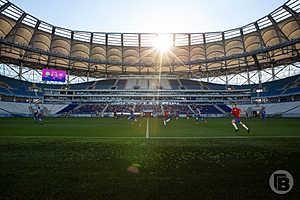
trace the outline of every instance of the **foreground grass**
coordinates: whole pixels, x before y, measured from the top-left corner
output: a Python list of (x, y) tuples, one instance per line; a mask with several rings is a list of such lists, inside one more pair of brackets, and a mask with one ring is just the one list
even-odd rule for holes
[[(77, 139), (41, 138), (37, 139), (31, 138), (0, 138), (0, 199), (201, 199), (277, 199), (279, 195), (273, 194), (268, 185), (268, 178), (276, 169), (284, 169), (290, 171), (296, 180), (299, 180), (300, 157), (300, 139), (255, 139), (243, 140), (239, 139), (177, 140), (115, 139), (83, 138)], [(132, 174), (127, 172), (127, 168), (133, 161), (140, 161), (141, 166), (139, 174)], [(285, 199), (300, 199), (295, 187), (289, 194), (285, 195)]]
[[(300, 138), (261, 138), (193, 139), (145, 139), (145, 127), (146, 121), (142, 119), (142, 126), (130, 125), (126, 119), (115, 120), (109, 119), (96, 120), (86, 119), (47, 119), (45, 125), (41, 126), (25, 119), (0, 119), (0, 199), (279, 199), (300, 199), (299, 193), (300, 167)], [(196, 126), (193, 120), (172, 120), (166, 129), (161, 122), (151, 118), (150, 125), (150, 133), (152, 137), (159, 136), (230, 136), (234, 134), (229, 119), (209, 119), (208, 124), (204, 126)], [(251, 120), (246, 122), (252, 129), (254, 135), (299, 135), (299, 119), (273, 119), (265, 123), (258, 120)], [(295, 185), (292, 191), (286, 195), (280, 196), (272, 192), (268, 184), (269, 176), (277, 169), (288, 170), (294, 177)], [(128, 166), (138, 160), (141, 164), (138, 175), (127, 172)], [(100, 139), (92, 136), (134, 136), (142, 138), (131, 139)], [(20, 137), (9, 137), (13, 136), (44, 136), (53, 136), (48, 138)], [(55, 136), (91, 136), (77, 138), (59, 137)], [(247, 135), (241, 129), (240, 135)]]

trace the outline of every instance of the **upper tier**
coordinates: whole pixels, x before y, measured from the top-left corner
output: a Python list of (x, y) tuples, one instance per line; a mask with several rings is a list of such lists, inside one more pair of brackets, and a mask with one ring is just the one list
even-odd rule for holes
[[(144, 92), (148, 90), (155, 90), (159, 92), (159, 90), (209, 90), (227, 90), (226, 85), (186, 79), (127, 79), (107, 79), (76, 84), (64, 85), (59, 85), (39, 83), (33, 83), (26, 81), (18, 80), (0, 75), (0, 95), (21, 97), (42, 98), (45, 89), (65, 89), (67, 88), (71, 90), (105, 90), (109, 91), (122, 90), (136, 91), (138, 93), (142, 91)], [(296, 95), (300, 95), (300, 75), (296, 75), (288, 78), (262, 83), (263, 92), (259, 96), (266, 97), (274, 97)], [(233, 90), (237, 90), (250, 89), (252, 97), (257, 97), (257, 89), (260, 88), (258, 84), (253, 84), (249, 85), (228, 85)]]
[(291, 0), (264, 17), (245, 26), (221, 32), (197, 33), (171, 33), (166, 35), (173, 41), (173, 46), (168, 52), (161, 54), (152, 46), (157, 37), (157, 33), (117, 33), (97, 32), (75, 31), (51, 25), (30, 15), (10, 2), (4, 0), (0, 0), (0, 44), (1, 62), (17, 64), (40, 69), (46, 66), (52, 68), (69, 69), (72, 75), (87, 74), (94, 77), (123, 74), (172, 74), (193, 77), (214, 76), (235, 73), (237, 69), (241, 72), (255, 70), (259, 67), (264, 68), (291, 63), (299, 60), (300, 34), (300, 23), (299, 19), (300, 5), (300, 0)]

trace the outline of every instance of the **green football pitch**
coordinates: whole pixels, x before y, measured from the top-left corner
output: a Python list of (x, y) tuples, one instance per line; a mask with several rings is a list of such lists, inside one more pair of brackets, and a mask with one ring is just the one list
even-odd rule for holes
[[(259, 119), (243, 120), (251, 129), (250, 135), (241, 127), (237, 134), (233, 130), (230, 118), (209, 118), (207, 124), (196, 124), (194, 120), (178, 119), (171, 119), (167, 127), (163, 126), (162, 119), (140, 119), (141, 127), (134, 123), (130, 124), (127, 119), (47, 118), (43, 125), (26, 118), (1, 118), (0, 126), (0, 199), (276, 199), (280, 198), (289, 199), (300, 199), (299, 189), (300, 173), (300, 119), (279, 118), (269, 119), (265, 122)], [(295, 183), (293, 188), (288, 194), (280, 196), (272, 191), (269, 186), (269, 178), (272, 173), (279, 169), (288, 171), (293, 175)], [(130, 166), (137, 161), (139, 166), (134, 172), (129, 172)]]
[(177, 120), (173, 119), (168, 123), (167, 127), (164, 126), (161, 118), (153, 118), (149, 119), (145, 118), (139, 119), (141, 126), (139, 126), (135, 123), (130, 124), (128, 120), (124, 118), (118, 119), (104, 118), (100, 119), (92, 118), (51, 118), (45, 119), (45, 123), (41, 124), (29, 118), (8, 118), (4, 119), (0, 119), (1, 136), (53, 136), (76, 137), (104, 137), (111, 138), (115, 137), (134, 138), (138, 137), (145, 138), (147, 133), (150, 138), (163, 138), (167, 137), (172, 138), (179, 138), (210, 137), (215, 138), (245, 136), (257, 137), (272, 136), (300, 136), (300, 126), (299, 119), (289, 119), (285, 118), (281, 119), (268, 119), (266, 122), (259, 119), (244, 120), (244, 123), (251, 128), (251, 134), (248, 134), (243, 127), (239, 127), (239, 131), (235, 134), (230, 118), (209, 118), (207, 124), (201, 123), (197, 125), (193, 119), (181, 119)]

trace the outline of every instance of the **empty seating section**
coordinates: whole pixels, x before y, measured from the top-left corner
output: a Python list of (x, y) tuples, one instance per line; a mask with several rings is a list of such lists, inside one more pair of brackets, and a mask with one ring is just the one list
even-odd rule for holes
[(150, 87), (145, 88), (148, 89), (153, 90), (158, 89), (162, 89), (162, 86), (161, 88), (160, 84), (158, 80), (145, 80), (148, 82), (149, 86)]
[[(34, 83), (7, 77), (0, 75), (0, 94), (9, 96), (26, 97), (42, 97), (44, 89), (66, 89), (66, 88), (74, 90), (95, 89), (117, 89), (121, 90), (125, 89), (130, 90), (153, 90), (162, 89), (166, 90), (170, 89), (175, 90), (179, 90), (183, 86), (184, 89), (211, 90), (226, 90), (226, 85), (204, 82), (200, 82), (195, 80), (181, 79), (161, 79), (163, 80), (155, 79), (122, 79), (117, 81), (116, 79), (110, 79), (74, 84), (56, 84)], [(295, 76), (283, 79), (262, 83), (263, 92), (257, 94), (256, 90), (259, 88), (259, 84), (243, 85), (229, 85), (228, 87), (232, 89), (250, 89), (253, 97), (263, 97), (283, 96), (300, 93), (300, 74)], [(179, 86), (181, 82), (182, 86)]]
[(182, 79), (180, 80), (183, 85), (185, 89), (195, 89), (199, 90), (202, 89), (200, 83), (201, 82), (195, 81), (190, 80)]
[(70, 104), (64, 108), (57, 113), (57, 114), (61, 114), (71, 112), (72, 110), (78, 106), (78, 104)]
[[(122, 89), (124, 88), (128, 90), (132, 89), (139, 90), (149, 90), (166, 89), (173, 89), (173, 88), (170, 84), (168, 80), (150, 79), (130, 79), (126, 81), (125, 87), (122, 87)], [(123, 84), (124, 86), (124, 82), (120, 84)], [(125, 80), (121, 80), (119, 81), (123, 81)]]
[(0, 86), (0, 94), (4, 94), (3, 95), (7, 94), (11, 94), (12, 93), (8, 90), (10, 89), (4, 88)]
[(136, 80), (136, 84), (135, 88), (137, 89), (141, 89), (144, 90), (149, 88), (149, 81), (147, 80)]
[(64, 89), (66, 86), (63, 84), (47, 84), (39, 83), (35, 83), (35, 85), (37, 88), (46, 89)]
[[(13, 96), (17, 96), (21, 97), (23, 96), (28, 97), (32, 97), (36, 96), (36, 94), (34, 92), (30, 91), (31, 86), (32, 88), (32, 83), (25, 81), (15, 79), (3, 76), (0, 76), (0, 82), (5, 83), (0, 85), (4, 85), (9, 86), (1, 91), (2, 93), (7, 92), (6, 95)], [(39, 95), (41, 95), (39, 92), (37, 95)]]
[(125, 86), (127, 82), (127, 80), (119, 80), (117, 86), (116, 90), (117, 89), (121, 90), (125, 89)]
[[(185, 89), (189, 89), (206, 90), (224, 90), (226, 89), (225, 85), (213, 83), (206, 82), (193, 80), (181, 79), (180, 80), (180, 81), (183, 85)], [(177, 82), (178, 85), (178, 81), (176, 80), (172, 80), (172, 85), (174, 82), (174, 86)], [(179, 88), (179, 85), (178, 86)]]
[(172, 89), (169, 81), (165, 79), (161, 79), (160, 82), (160, 86), (158, 86), (162, 89), (168, 89), (166, 90)]
[(101, 113), (105, 107), (107, 105), (103, 103), (100, 104), (85, 104), (80, 106), (72, 111), (72, 114), (92, 114)]
[(165, 109), (167, 109), (168, 112), (174, 115), (177, 111), (178, 113), (179, 114), (184, 114), (189, 113), (187, 114), (192, 114), (192, 112), (187, 105), (181, 104), (169, 104), (167, 105), (163, 105), (164, 110)]
[(231, 112), (231, 108), (224, 104), (218, 104), (217, 106), (221, 108), (224, 112), (229, 113)]
[(134, 89), (134, 88), (136, 85), (136, 80), (134, 79), (129, 79), (131, 80), (127, 80), (127, 84), (125, 85), (125, 89), (129, 90), (130, 89)]
[(162, 113), (160, 104), (137, 104), (135, 107), (135, 111), (138, 112), (151, 111), (157, 113), (161, 113), (161, 111)]
[(264, 93), (261, 95), (264, 96), (274, 96), (290, 94), (296, 93), (300, 93), (300, 75), (296, 75), (298, 76), (294, 76), (279, 80), (272, 81), (264, 83), (263, 82)]
[(295, 77), (293, 81), (294, 82), (292, 82), (286, 86), (285, 91), (284, 90), (283, 94), (289, 94), (300, 93), (300, 76), (295, 76)]
[(169, 80), (170, 85), (171, 89), (176, 90), (180, 89), (179, 88), (179, 84), (177, 80), (171, 80), (173, 79)]
[(69, 89), (74, 90), (81, 90), (88, 89), (88, 88), (92, 83), (93, 82), (89, 82), (85, 83), (73, 84), (69, 84)]
[(191, 106), (194, 111), (196, 111), (197, 106), (199, 109), (200, 107), (201, 112), (204, 114), (222, 114), (222, 112), (217, 109), (214, 105), (196, 105), (194, 104)]
[(106, 112), (128, 112), (129, 106), (128, 104), (109, 104), (109, 105), (105, 111)]
[(212, 83), (204, 82), (202, 82), (205, 87), (210, 90), (225, 90), (226, 89), (225, 85)]
[[(262, 83), (263, 92), (259, 94), (262, 97), (268, 97), (284, 95), (288, 95), (296, 93), (300, 93), (300, 75), (295, 75), (297, 76), (294, 76), (278, 80)], [(256, 91), (259, 87), (259, 85), (257, 84), (252, 84), (250, 85), (234, 85), (228, 86), (237, 89), (250, 89), (252, 93), (252, 97), (257, 97), (257, 95)]]
[(115, 81), (114, 79), (107, 79), (109, 80), (104, 80), (98, 81), (97, 80), (96, 85), (94, 89), (109, 89), (114, 85)]

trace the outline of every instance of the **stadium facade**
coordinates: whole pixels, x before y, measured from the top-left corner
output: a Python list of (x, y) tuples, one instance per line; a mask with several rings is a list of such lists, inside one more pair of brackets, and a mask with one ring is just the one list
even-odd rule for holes
[[(125, 112), (126, 108), (123, 104), (134, 103), (141, 111), (162, 110), (164, 104), (175, 105), (174, 111), (178, 110), (183, 113), (193, 113), (195, 106), (202, 104), (206, 109), (208, 113), (224, 115), (231, 109), (227, 105), (232, 103), (247, 104), (266, 102), (288, 102), (300, 100), (300, 58), (299, 54), (300, 44), (300, 20), (299, 16), (300, 0), (290, 0), (266, 16), (245, 26), (221, 32), (195, 33), (119, 33), (74, 31), (52, 25), (37, 18), (27, 13), (17, 6), (8, 1), (0, 0), (0, 60), (1, 64), (0, 91), (2, 104), (8, 106), (7, 101), (31, 102), (57, 105), (66, 104), (53, 114), (76, 112), (91, 113), (120, 110)], [(41, 69), (49, 69), (64, 70), (67, 74), (66, 85), (51, 84), (41, 79)], [(162, 34), (171, 44), (171, 48), (165, 52), (158, 51), (153, 45)], [(285, 109), (292, 111), (298, 110), (299, 105)], [(8, 111), (3, 112), (16, 113)]]

